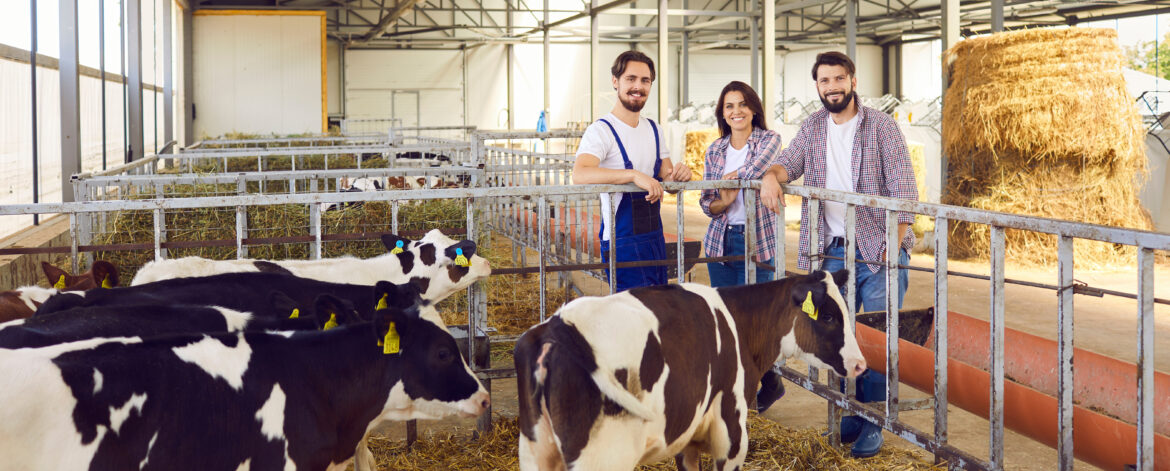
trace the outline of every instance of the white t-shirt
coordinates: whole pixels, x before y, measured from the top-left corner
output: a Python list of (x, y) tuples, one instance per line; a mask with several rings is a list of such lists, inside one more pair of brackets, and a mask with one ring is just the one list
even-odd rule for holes
[[(725, 175), (741, 168), (745, 165), (750, 154), (750, 145), (745, 143), (743, 149), (735, 149), (730, 143), (727, 150), (725, 166), (722, 173)], [(743, 200), (743, 190), (739, 190), (737, 197), (726, 210), (729, 225), (741, 225), (745, 224), (745, 212)]]
[[(827, 118), (826, 151), (826, 189), (854, 192), (851, 160), (855, 137), (858, 126), (858, 114), (840, 126), (833, 121), (831, 114)], [(838, 202), (825, 201), (825, 216), (827, 228), (827, 236), (832, 237), (845, 237), (845, 219), (846, 205)]]
[[(620, 137), (629, 159), (634, 169), (653, 177), (655, 160), (655, 138), (650, 124), (646, 118), (639, 118), (638, 127), (630, 127), (610, 112), (603, 119), (609, 122)], [(589, 154), (600, 158), (599, 168), (607, 169), (625, 169), (620, 149), (609, 127), (604, 123), (598, 121), (591, 124), (583, 134), (576, 155)], [(600, 193), (603, 222), (609, 227), (611, 206), (619, 203), (621, 194)], [(655, 122), (658, 126), (659, 158), (664, 160), (670, 157), (664, 132), (660, 124)], [(602, 240), (609, 240), (608, 229), (602, 232)]]

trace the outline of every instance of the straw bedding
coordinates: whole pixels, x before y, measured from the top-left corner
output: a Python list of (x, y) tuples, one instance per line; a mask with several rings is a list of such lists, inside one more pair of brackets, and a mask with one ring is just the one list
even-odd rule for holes
[[(1124, 61), (1114, 30), (1071, 27), (1067, 29), (1035, 29), (964, 40), (945, 53), (951, 79), (944, 101), (943, 145), (949, 159), (948, 178), (942, 202), (974, 208), (1147, 230), (1151, 228), (1150, 216), (1139, 204), (1137, 195), (1147, 173), (1143, 127), (1121, 74)], [(1007, 236), (1007, 259), (1023, 265), (1047, 265), (1055, 262), (1057, 237), (1009, 229)], [(950, 253), (955, 257), (987, 259), (990, 235), (987, 225), (953, 224), (950, 236)], [(1133, 261), (1133, 248), (1079, 240), (1074, 249), (1078, 267), (1095, 268)]]
[[(893, 470), (904, 471), (946, 469), (942, 466), (933, 466), (924, 461), (925, 453), (917, 454), (888, 445), (875, 457), (863, 459), (852, 458), (847, 444), (839, 448), (831, 447), (819, 428), (797, 429), (786, 427), (768, 419), (751, 414), (748, 424), (750, 441), (744, 470), (840, 470), (844, 471)], [(497, 417), (493, 422), (493, 430), (479, 439), (472, 438), (469, 431), (426, 433), (408, 450), (404, 442), (375, 437), (368, 441), (379, 470), (518, 470), (517, 442), (519, 434), (516, 418)], [(655, 464), (639, 467), (639, 471), (663, 471), (676, 469), (672, 459)], [(703, 457), (703, 469), (713, 469), (709, 457)]]

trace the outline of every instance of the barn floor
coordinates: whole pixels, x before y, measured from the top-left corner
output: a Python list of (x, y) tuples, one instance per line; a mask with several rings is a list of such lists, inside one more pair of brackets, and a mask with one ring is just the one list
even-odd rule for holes
[[(1076, 302), (1075, 346), (1131, 362), (1136, 360), (1136, 301), (1114, 297), (1098, 298), (1078, 295)], [(1015, 285), (1007, 285), (1006, 317), (1007, 327), (1051, 339), (1056, 339), (1056, 295), (1053, 291)], [(825, 428), (827, 413), (824, 399), (786, 382), (787, 395), (762, 416), (793, 428)], [(1005, 469), (1026, 471), (1055, 469), (1057, 461), (1056, 450), (1008, 429), (1005, 435)], [(949, 410), (949, 443), (978, 456), (987, 457), (989, 426), (985, 419), (953, 406)], [(987, 320), (989, 282), (959, 277), (950, 277), (950, 310)], [(1132, 266), (1106, 271), (1076, 271), (1076, 278), (1092, 286), (1136, 293), (1136, 270)], [(1160, 371), (1170, 371), (1170, 306), (1155, 305), (1155, 368)], [(910, 286), (904, 304), (905, 309), (928, 307), (933, 304), (933, 273), (911, 271)], [(513, 418), (517, 412), (515, 380), (498, 380), (493, 383), (493, 413)], [(701, 241), (708, 219), (688, 197), (685, 237)], [(1012, 266), (1009, 259), (1007, 278), (1056, 284), (1055, 269), (1024, 269)], [(475, 428), (472, 420), (446, 420), (419, 423), (420, 434), (466, 431)], [(1156, 297), (1170, 299), (1170, 266), (1160, 263), (1156, 269)], [(904, 421), (922, 430), (932, 430), (933, 416), (930, 411), (903, 412)], [(887, 445), (912, 452), (928, 462), (930, 455), (887, 432), (885, 436)], [(989, 271), (986, 263), (951, 261), (949, 270), (985, 274)], [(575, 274), (574, 279), (587, 294), (604, 294), (606, 287), (595, 280)], [(790, 229), (787, 234), (789, 266), (794, 267), (798, 232)], [(912, 254), (911, 265), (933, 268), (933, 257), (926, 254)], [(405, 435), (403, 426), (397, 425), (380, 431), (388, 438), (401, 441)], [(707, 283), (706, 267), (696, 266), (690, 273), (691, 282)], [(924, 393), (903, 385), (900, 396), (907, 399), (925, 397)], [(676, 226), (674, 210), (663, 210), (664, 227), (671, 228)], [(1078, 460), (1076, 469), (1099, 469)], [(789, 206), (789, 217), (799, 216), (799, 207)], [(799, 370), (805, 369), (803, 365), (791, 362)], [(535, 260), (536, 253), (529, 251), (530, 260)]]

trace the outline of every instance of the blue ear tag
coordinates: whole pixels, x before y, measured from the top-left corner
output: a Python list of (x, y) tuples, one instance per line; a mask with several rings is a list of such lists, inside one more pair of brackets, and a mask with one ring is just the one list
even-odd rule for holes
[(404, 251), (403, 246), (404, 248), (404, 244), (402, 240), (397, 240), (395, 246), (396, 244), (395, 248), (390, 251), (391, 254), (396, 254), (401, 253)]
[(463, 250), (460, 248), (456, 248), (456, 252), (455, 265), (463, 267), (469, 267), (470, 263), (468, 259), (463, 255)]

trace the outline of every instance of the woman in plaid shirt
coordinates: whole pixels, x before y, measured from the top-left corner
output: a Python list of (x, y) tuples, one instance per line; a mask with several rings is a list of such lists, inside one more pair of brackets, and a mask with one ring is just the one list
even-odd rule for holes
[[(773, 189), (772, 203), (776, 201), (779, 184), (772, 167), (778, 163), (781, 147), (781, 135), (766, 128), (764, 111), (759, 97), (749, 85), (735, 80), (722, 89), (717, 107), (717, 122), (722, 136), (709, 146), (705, 155), (704, 180), (728, 179), (765, 180), (765, 186)], [(700, 204), (704, 212), (712, 219), (704, 240), (706, 257), (744, 255), (744, 239), (745, 209), (742, 190), (712, 190), (702, 190)], [(757, 200), (754, 210), (757, 216), (756, 238), (757, 242), (756, 261), (773, 265), (776, 215), (765, 205), (763, 196)], [(711, 287), (731, 286), (745, 284), (745, 261), (707, 263)], [(770, 281), (774, 278), (771, 270), (759, 269), (756, 273), (755, 283)]]

